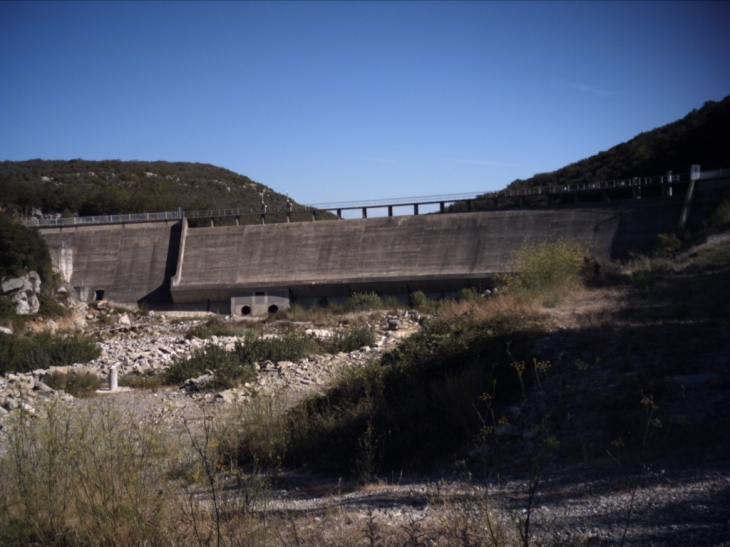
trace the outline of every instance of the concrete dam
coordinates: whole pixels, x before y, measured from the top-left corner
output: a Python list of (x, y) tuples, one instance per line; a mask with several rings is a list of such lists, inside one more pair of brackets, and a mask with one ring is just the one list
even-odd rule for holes
[(432, 297), (443, 297), (469, 286), (490, 287), (494, 274), (511, 272), (521, 247), (526, 240), (579, 239), (597, 257), (615, 260), (626, 259), (630, 252), (651, 253), (659, 234), (676, 231), (683, 214), (695, 225), (729, 192), (730, 178), (698, 181), (692, 196), (680, 191), (671, 196), (617, 200), (530, 208), (257, 225), (190, 227), (186, 218), (150, 222), (40, 227), (59, 271), (85, 301), (106, 299), (129, 305), (145, 303), (154, 309), (200, 310), (241, 315), (255, 315), (287, 308), (292, 301), (307, 306), (324, 299), (342, 300), (357, 292), (373, 291), (383, 295), (404, 296), (419, 289)]

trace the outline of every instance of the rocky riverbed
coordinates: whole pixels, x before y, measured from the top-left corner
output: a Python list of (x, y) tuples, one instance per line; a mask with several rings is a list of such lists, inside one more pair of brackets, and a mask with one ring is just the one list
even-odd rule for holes
[[(472, 476), (462, 461), (447, 462), (427, 475), (395, 475), (377, 478), (367, 484), (349, 483), (336, 478), (285, 472), (270, 477), (261, 502), (271, 514), (286, 515), (301, 539), (307, 538), (308, 544), (337, 544), (337, 536), (362, 539), (368, 530), (375, 530), (385, 546), (417, 533), (422, 545), (437, 545), (450, 524), (456, 536), (470, 533), (469, 526), (483, 527), (492, 519), (515, 537), (515, 522), (524, 522), (529, 508), (535, 541), (544, 545), (703, 545), (730, 546), (730, 467), (727, 459), (712, 453), (690, 465), (679, 460), (640, 466), (624, 466), (607, 458), (588, 464), (554, 461), (545, 466), (534, 498), (529, 502), (529, 473), (525, 473), (526, 456), (517, 449), (529, 440), (530, 428), (521, 426), (519, 417), (555, 403), (541, 396), (515, 414), (512, 426), (499, 432), (507, 464), (487, 478)], [(254, 396), (274, 395), (290, 403), (309, 393), (320, 392), (333, 376), (348, 368), (359, 367), (419, 329), (420, 314), (407, 311), (363, 319), (378, 332), (375, 344), (349, 353), (311, 356), (297, 361), (258, 362), (258, 379), (239, 387), (221, 391), (206, 390), (207, 374), (183, 384), (151, 391), (127, 388), (98, 397), (168, 430), (183, 434), (182, 424), (201, 424), (204, 417), (226, 412)], [(123, 375), (142, 375), (162, 372), (176, 359), (182, 359), (211, 344), (231, 351), (241, 338), (217, 335), (205, 340), (185, 337), (187, 330), (204, 322), (206, 318), (173, 318), (163, 314), (141, 317), (120, 313), (113, 324), (101, 324), (90, 316), (88, 333), (98, 336), (101, 355), (89, 363), (8, 375), (0, 379), (0, 426), (16, 412), (26, 412), (42, 418), (44, 406), (53, 400), (74, 408), (96, 403), (51, 389), (42, 380), (53, 372), (91, 372), (106, 382), (112, 365)], [(704, 403), (701, 417), (722, 417), (728, 408), (726, 394), (695, 391), (713, 385), (720, 372), (710, 379), (698, 372), (694, 377), (668, 377), (667, 386), (683, 385), (683, 405)], [(570, 359), (587, 364), (596, 345), (584, 350), (577, 341), (566, 340), (568, 334), (557, 332), (539, 341), (536, 348), (556, 362), (566, 347), (574, 348)], [(564, 393), (585, 393), (581, 367), (554, 379)], [(334, 329), (297, 325), (312, 337), (328, 337)], [(602, 432), (582, 426), (581, 431), (586, 443), (596, 441)], [(721, 349), (702, 357), (724, 363)], [(5, 427), (0, 428), (0, 448), (5, 446)], [(574, 413), (585, 411), (576, 398)], [(475, 449), (468, 458), (479, 460), (480, 451)], [(727, 333), (719, 330), (715, 338), (725, 340)], [(612, 356), (604, 352), (604, 361), (610, 365)], [(618, 382), (601, 389), (619, 389)], [(276, 336), (275, 327), (265, 336)], [(618, 368), (621, 355), (614, 357)]]

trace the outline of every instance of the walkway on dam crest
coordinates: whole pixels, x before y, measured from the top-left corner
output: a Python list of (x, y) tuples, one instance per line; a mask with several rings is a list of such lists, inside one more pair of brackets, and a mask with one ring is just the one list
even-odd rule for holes
[(106, 224), (122, 224), (144, 222), (163, 222), (183, 219), (209, 219), (212, 226), (215, 218), (235, 217), (238, 225), (242, 217), (258, 216), (265, 225), (267, 215), (286, 215), (286, 222), (290, 221), (293, 214), (310, 213), (312, 222), (317, 220), (317, 214), (330, 213), (341, 219), (344, 211), (360, 211), (362, 218), (367, 218), (369, 209), (387, 209), (388, 216), (394, 216), (394, 208), (412, 207), (412, 215), (418, 215), (422, 206), (439, 205), (439, 213), (445, 213), (450, 205), (463, 204), (462, 210), (471, 212), (476, 202), (489, 204), (491, 209), (500, 209), (500, 200), (509, 202), (509, 208), (520, 208), (533, 203), (526, 203), (526, 198), (543, 196), (547, 205), (559, 202), (580, 203), (586, 195), (605, 201), (617, 198), (641, 198), (643, 189), (662, 196), (672, 196), (678, 186), (686, 186), (692, 177), (698, 180), (728, 176), (730, 169), (701, 172), (697, 169), (689, 174), (670, 174), (653, 177), (640, 177), (575, 185), (510, 189), (494, 192), (450, 194), (377, 200), (303, 205), (288, 204), (283, 206), (262, 206), (245, 208), (195, 211), (178, 211), (62, 218), (37, 218), (23, 220), (24, 225), (43, 227)]

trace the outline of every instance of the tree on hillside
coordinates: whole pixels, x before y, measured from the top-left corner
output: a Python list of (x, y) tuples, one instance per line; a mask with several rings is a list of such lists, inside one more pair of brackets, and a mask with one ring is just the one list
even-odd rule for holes
[(36, 229), (27, 228), (15, 222), (5, 214), (0, 214), (0, 279), (22, 276), (29, 271), (36, 271), (40, 276), (43, 283), (51, 280), (53, 276), (52, 262), (47, 243)]

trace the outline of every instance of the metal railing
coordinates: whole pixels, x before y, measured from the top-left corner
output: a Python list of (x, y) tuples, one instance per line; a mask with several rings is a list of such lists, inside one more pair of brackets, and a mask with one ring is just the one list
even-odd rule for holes
[(53, 218), (33, 219), (25, 219), (20, 222), (27, 226), (66, 226), (98, 224), (140, 222), (153, 221), (176, 220), (182, 218), (182, 211), (175, 211), (173, 212), (139, 213), (133, 214), (107, 215), (100, 215), (84, 217)]
[[(665, 176), (643, 177), (570, 185), (508, 189), (491, 192), (477, 192), (363, 201), (338, 202), (304, 205), (261, 206), (244, 208), (194, 211), (182, 211), (112, 215), (102, 215), (86, 217), (27, 219), (20, 221), (27, 226), (45, 227), (175, 220), (185, 217), (191, 219), (231, 217), (235, 216), (279, 214), (323, 211), (324, 212), (375, 208), (442, 204), (470, 201), (516, 197), (565, 194), (644, 186), (653, 186), (686, 182), (689, 178), (687, 174)], [(730, 170), (723, 170), (702, 173), (701, 178), (714, 178), (730, 174)]]

